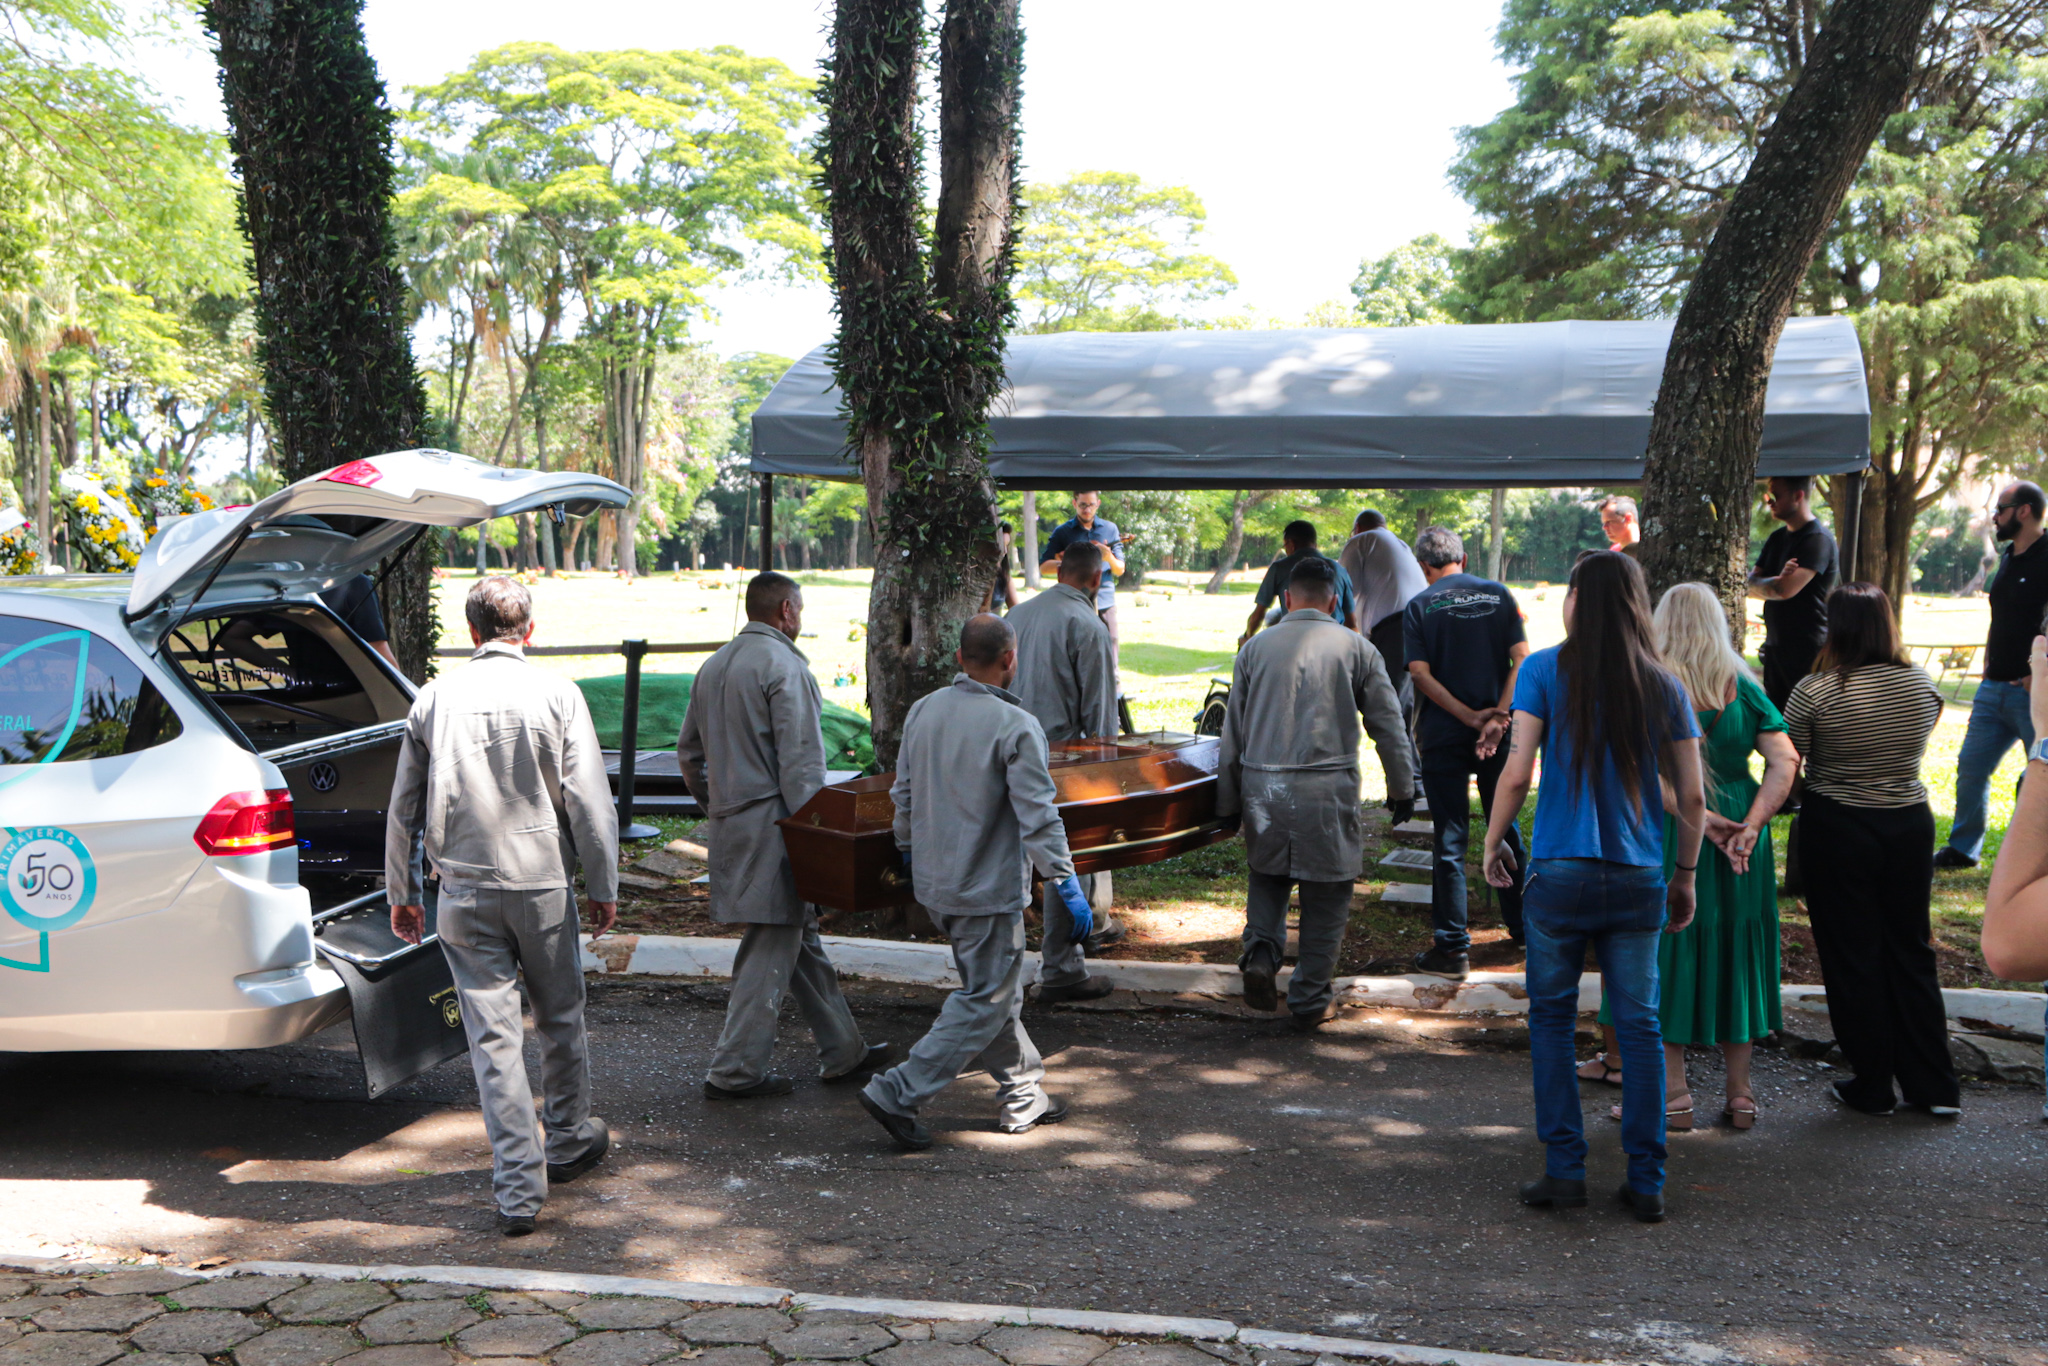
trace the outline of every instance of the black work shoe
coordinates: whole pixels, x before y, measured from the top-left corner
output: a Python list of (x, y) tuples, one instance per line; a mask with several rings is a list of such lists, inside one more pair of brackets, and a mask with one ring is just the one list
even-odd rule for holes
[(1288, 1026), (1296, 1032), (1305, 1033), (1313, 1032), (1329, 1021), (1337, 1017), (1338, 1009), (1337, 1003), (1333, 1000), (1321, 1009), (1306, 1011), (1289, 1011)]
[(1972, 858), (1951, 846), (1944, 845), (1933, 857), (1933, 866), (1938, 870), (1956, 870), (1969, 869), (1978, 866), (1979, 860)]
[(1068, 984), (1041, 984), (1035, 988), (1033, 999), (1039, 1004), (1046, 1005), (1064, 1002), (1096, 1000), (1111, 994), (1115, 986), (1107, 975), (1091, 974), (1080, 981)]
[(704, 1093), (708, 1100), (740, 1100), (782, 1096), (792, 1093), (795, 1083), (788, 1077), (772, 1074), (753, 1085), (741, 1088), (725, 1088), (707, 1080), (704, 1085)]
[(1889, 1101), (1879, 1106), (1873, 1106), (1859, 1103), (1848, 1096), (1844, 1089), (1848, 1084), (1847, 1080), (1838, 1080), (1830, 1083), (1829, 1092), (1840, 1103), (1846, 1107), (1872, 1117), (1887, 1117), (1894, 1114), (1895, 1104)]
[(1538, 1181), (1525, 1183), (1519, 1188), (1519, 1198), (1525, 1205), (1558, 1209), (1584, 1207), (1588, 1202), (1585, 1181), (1556, 1178), (1547, 1175)]
[(531, 1214), (512, 1215), (500, 1212), (497, 1216), (498, 1231), (506, 1238), (516, 1238), (531, 1235), (536, 1231), (536, 1216)]
[(602, 1120), (593, 1118), (598, 1131), (596, 1139), (586, 1153), (570, 1162), (560, 1164), (548, 1163), (546, 1167), (547, 1177), (550, 1185), (567, 1184), (594, 1168), (608, 1153), (611, 1146), (611, 1138), (608, 1128)]
[(897, 1046), (889, 1043), (868, 1046), (859, 1062), (847, 1071), (822, 1078), (822, 1083), (829, 1086), (842, 1085), (867, 1078), (893, 1065), (899, 1058)]
[(1097, 953), (1100, 949), (1121, 942), (1127, 935), (1126, 925), (1114, 916), (1105, 915), (1098, 920), (1097, 927), (1082, 940), (1084, 951), (1089, 954)]
[(1047, 1095), (1048, 1106), (1046, 1110), (1033, 1119), (1017, 1125), (998, 1124), (999, 1131), (1007, 1135), (1017, 1135), (1025, 1133), (1038, 1126), (1059, 1124), (1068, 1116), (1068, 1103), (1064, 1098)]
[(1646, 1223), (1662, 1222), (1666, 1219), (1664, 1198), (1661, 1191), (1641, 1191), (1625, 1183), (1618, 1190), (1618, 1199), (1632, 1211), (1638, 1221)]
[(1241, 969), (1244, 1001), (1248, 1008), (1264, 1012), (1273, 1012), (1279, 1008), (1276, 979), (1278, 967), (1256, 962)]
[(1470, 969), (1469, 956), (1463, 952), (1452, 952), (1435, 946), (1419, 953), (1413, 959), (1416, 972), (1461, 981), (1468, 977)]
[(930, 1148), (934, 1141), (930, 1133), (915, 1116), (898, 1115), (884, 1109), (863, 1091), (859, 1096), (860, 1102), (872, 1117), (884, 1128), (899, 1147), (909, 1151), (920, 1151)]

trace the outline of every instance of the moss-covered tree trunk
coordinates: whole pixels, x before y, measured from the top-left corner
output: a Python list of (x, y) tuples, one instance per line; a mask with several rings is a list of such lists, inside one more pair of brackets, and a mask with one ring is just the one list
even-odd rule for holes
[(1906, 95), (1932, 0), (1835, 0), (1812, 46), (1806, 63), (1703, 255), (1676, 322), (1652, 419), (1644, 484), (1642, 560), (1655, 593), (1684, 580), (1710, 583), (1728, 606), (1738, 637), (1742, 629), (1750, 518), (1771, 361), (1783, 326), (1809, 267), (1875, 136)]
[(878, 761), (892, 767), (910, 704), (952, 677), (960, 629), (994, 581), (998, 560), (995, 493), (987, 465), (987, 407), (1001, 387), (1004, 336), (1015, 312), (1007, 285), (1011, 276), (1021, 43), (1017, 0), (949, 0), (939, 32), (940, 193), (930, 244), (923, 229), (922, 141), (917, 118), (918, 81), (930, 39), (923, 0), (840, 0), (822, 94), (827, 108), (823, 183), (830, 209), (830, 263), (841, 324), (832, 359), (848, 412), (849, 442), (862, 464), (875, 560), (867, 646), (870, 709)]
[[(258, 295), (256, 313), (268, 428), (284, 477), (293, 481), (365, 456), (419, 446), (425, 437), (426, 402), (410, 350), (405, 292), (389, 210), (393, 181), (390, 110), (360, 25), (361, 0), (208, 0), (202, 11), (216, 50)], [(438, 558), (439, 535), (431, 530), (384, 580), (382, 599), (393, 648), (405, 672), (419, 682), (428, 677), (437, 635), (430, 569)]]

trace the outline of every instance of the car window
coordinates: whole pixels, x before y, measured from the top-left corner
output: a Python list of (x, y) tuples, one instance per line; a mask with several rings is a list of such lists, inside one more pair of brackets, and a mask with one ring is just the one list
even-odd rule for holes
[(106, 640), (89, 631), (46, 620), (0, 615), (0, 764), (19, 765), (105, 758), (138, 751), (176, 738), (183, 730), (175, 713), (137, 665)]
[(321, 738), (406, 715), (406, 700), (335, 620), (308, 606), (287, 605), (272, 609), (225, 613), (183, 621), (166, 642), (168, 658), (198, 690), (210, 697), (260, 750)]

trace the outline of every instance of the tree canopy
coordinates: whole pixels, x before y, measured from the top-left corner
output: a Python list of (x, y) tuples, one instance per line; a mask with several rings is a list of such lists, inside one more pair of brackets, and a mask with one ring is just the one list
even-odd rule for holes
[(1020, 304), (1020, 332), (1171, 330), (1191, 323), (1170, 310), (1220, 297), (1236, 286), (1235, 273), (1219, 259), (1193, 250), (1206, 219), (1206, 209), (1196, 192), (1181, 186), (1147, 187), (1137, 174), (1095, 170), (1076, 174), (1061, 184), (1022, 186), (1022, 224), (1017, 247), (1014, 292)]

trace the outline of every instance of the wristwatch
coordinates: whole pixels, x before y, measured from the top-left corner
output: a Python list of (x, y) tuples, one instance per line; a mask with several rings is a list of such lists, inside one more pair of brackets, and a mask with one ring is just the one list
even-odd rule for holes
[(2048, 763), (2048, 734), (2034, 741), (2027, 751), (2027, 757), (2030, 762), (2039, 762)]

